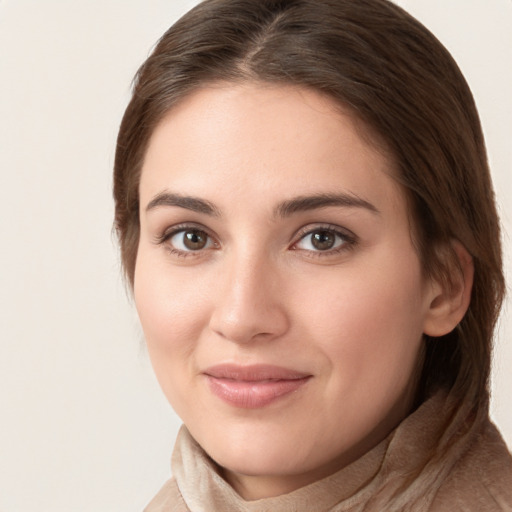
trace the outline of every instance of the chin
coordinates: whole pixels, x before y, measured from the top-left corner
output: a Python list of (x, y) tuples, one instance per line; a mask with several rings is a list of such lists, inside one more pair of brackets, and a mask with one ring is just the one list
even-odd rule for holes
[(243, 425), (223, 429), (217, 433), (212, 429), (205, 433), (191, 431), (192, 435), (211, 458), (220, 466), (228, 471), (249, 476), (267, 476), (290, 475), (309, 471), (319, 463), (310, 456), (315, 452), (300, 442), (299, 436), (293, 436), (287, 428), (277, 428), (259, 423), (258, 425), (250, 427)]

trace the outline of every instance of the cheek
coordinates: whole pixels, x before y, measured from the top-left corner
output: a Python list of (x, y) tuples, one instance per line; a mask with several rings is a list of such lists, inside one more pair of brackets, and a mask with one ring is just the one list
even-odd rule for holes
[(186, 339), (187, 331), (197, 325), (195, 321), (203, 309), (205, 300), (208, 296), (207, 286), (202, 286), (201, 278), (197, 274), (192, 267), (174, 268), (170, 265), (166, 264), (165, 259), (157, 254), (153, 255), (149, 249), (143, 247), (139, 252), (135, 273), (134, 286), (134, 295), (136, 307), (145, 333), (148, 337), (148, 342), (157, 341), (164, 338), (171, 342), (175, 339)]
[(414, 366), (422, 337), (423, 320), (421, 286), (421, 274), (418, 263), (414, 259), (405, 265), (379, 265), (355, 267), (338, 278), (326, 278), (322, 286), (302, 286), (310, 292), (304, 295), (301, 308), (303, 323), (311, 339), (316, 339), (319, 346), (329, 359), (337, 378), (359, 382), (366, 377), (376, 382), (380, 379), (391, 377), (402, 381), (408, 378)]
[(144, 334), (149, 355), (156, 375), (167, 397), (177, 383), (170, 380), (178, 380), (181, 373), (188, 369), (190, 358), (203, 331), (207, 317), (208, 294), (186, 269), (172, 273), (142, 256), (138, 261), (135, 274), (134, 291), (135, 303)]

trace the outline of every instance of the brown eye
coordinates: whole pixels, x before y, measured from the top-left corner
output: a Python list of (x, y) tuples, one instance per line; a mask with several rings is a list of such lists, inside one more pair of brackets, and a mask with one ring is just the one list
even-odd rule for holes
[(168, 239), (173, 248), (179, 251), (185, 252), (198, 251), (209, 248), (212, 244), (212, 241), (208, 234), (204, 231), (199, 229), (183, 229), (176, 232)]
[(354, 242), (349, 236), (335, 229), (318, 228), (310, 231), (303, 235), (299, 241), (293, 247), (297, 249), (320, 253), (321, 252), (327, 252), (351, 246)]
[(318, 250), (323, 251), (328, 250), (333, 248), (336, 242), (336, 236), (333, 232), (327, 231), (318, 231), (310, 235), (311, 241), (312, 246)]
[(196, 230), (192, 230), (190, 231), (185, 231), (183, 235), (183, 242), (185, 246), (190, 250), (198, 250), (202, 249), (206, 246), (208, 239), (207, 234), (202, 231)]

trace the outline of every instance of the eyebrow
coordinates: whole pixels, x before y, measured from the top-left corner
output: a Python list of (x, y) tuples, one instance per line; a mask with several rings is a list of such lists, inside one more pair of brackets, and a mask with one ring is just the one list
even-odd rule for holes
[(148, 204), (145, 211), (149, 211), (158, 207), (165, 206), (179, 207), (199, 213), (217, 217), (220, 216), (220, 212), (217, 207), (210, 202), (206, 200), (194, 197), (168, 192), (163, 192), (156, 195)]
[(299, 212), (303, 212), (333, 206), (341, 207), (360, 208), (366, 209), (375, 214), (380, 215), (380, 211), (372, 204), (354, 194), (348, 193), (336, 193), (334, 194), (326, 193), (313, 194), (315, 195), (301, 196), (285, 201), (278, 205), (275, 211), (275, 216), (287, 217)]
[[(380, 214), (380, 211), (372, 204), (354, 194), (348, 193), (339, 193), (335, 194), (323, 193), (313, 195), (301, 196), (289, 200), (285, 200), (276, 207), (274, 211), (274, 216), (283, 218), (288, 217), (296, 213), (319, 209), (331, 206), (357, 208), (363, 208), (375, 214)], [(200, 198), (173, 193), (165, 191), (156, 195), (147, 205), (146, 212), (162, 206), (178, 207), (211, 216), (220, 217), (222, 212), (212, 203), (206, 200)]]

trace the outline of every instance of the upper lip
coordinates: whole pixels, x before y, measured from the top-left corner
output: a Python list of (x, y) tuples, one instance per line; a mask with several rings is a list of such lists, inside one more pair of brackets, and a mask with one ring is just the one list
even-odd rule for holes
[(264, 364), (242, 365), (229, 363), (212, 366), (203, 371), (204, 374), (214, 378), (253, 382), (275, 380), (294, 380), (303, 379), (311, 376), (310, 374), (295, 370), (273, 365)]

